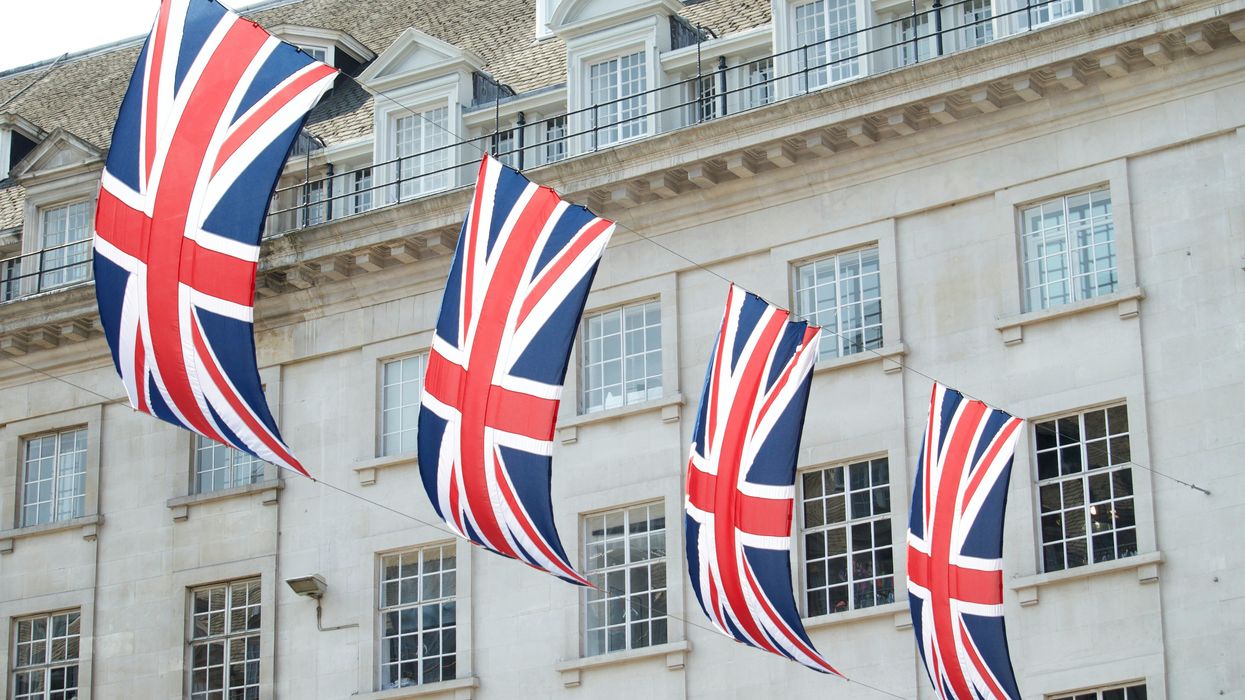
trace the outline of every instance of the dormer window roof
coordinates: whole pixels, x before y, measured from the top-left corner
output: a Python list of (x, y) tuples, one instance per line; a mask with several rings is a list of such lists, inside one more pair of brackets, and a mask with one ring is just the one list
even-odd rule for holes
[(360, 69), (376, 57), (376, 53), (347, 33), (339, 30), (288, 24), (283, 24), (268, 28), (269, 32), (287, 42), (294, 45), (313, 58), (332, 66), (350, 75), (357, 75)]
[(0, 180), (6, 179), (13, 167), (35, 148), (47, 135), (41, 128), (18, 115), (9, 113), (0, 114)]

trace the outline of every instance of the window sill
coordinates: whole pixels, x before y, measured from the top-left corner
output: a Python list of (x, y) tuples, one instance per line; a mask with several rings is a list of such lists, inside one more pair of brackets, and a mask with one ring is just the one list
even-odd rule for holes
[(278, 502), (278, 493), (283, 487), (283, 481), (278, 478), (221, 490), (172, 498), (165, 503), (172, 512), (173, 520), (177, 522), (182, 522), (188, 519), (190, 507), (254, 494), (263, 494), (263, 505), (272, 505)]
[(1066, 583), (1119, 572), (1135, 571), (1139, 584), (1147, 584), (1157, 582), (1159, 578), (1159, 565), (1163, 563), (1162, 552), (1153, 551), (1107, 562), (1103, 562), (1054, 572), (1013, 578), (1008, 581), (1008, 587), (1017, 592), (1021, 606), (1026, 607), (1039, 603), (1039, 587)]
[(581, 684), (583, 671), (593, 668), (622, 664), (638, 660), (664, 656), (667, 668), (672, 671), (684, 668), (687, 653), (691, 651), (691, 644), (685, 640), (648, 647), (562, 661), (555, 664), (555, 669), (560, 673), (563, 686), (568, 688), (577, 687)]
[(1139, 313), (1139, 303), (1145, 296), (1141, 287), (1132, 288), (1072, 303), (1007, 317), (997, 321), (995, 327), (1002, 337), (1005, 345), (1015, 345), (1023, 342), (1023, 328), (1028, 326), (1116, 305), (1120, 319), (1128, 319), (1136, 317)]
[(660, 411), (662, 423), (676, 423), (680, 418), (682, 405), (686, 402), (684, 396), (679, 392), (668, 397), (596, 412), (576, 416), (560, 421), (557, 428), (558, 436), (562, 444), (574, 444), (578, 438), (578, 428), (585, 426), (649, 412)]
[(0, 531), (0, 554), (11, 554), (15, 549), (15, 541), (49, 534), (77, 529), (81, 531), (82, 538), (87, 541), (95, 541), (98, 534), (98, 528), (103, 522), (103, 516), (97, 514), (72, 519)]
[(911, 627), (910, 613), (908, 603), (901, 601), (876, 606), (837, 613), (821, 615), (814, 617), (804, 618), (803, 623), (806, 630), (818, 629), (889, 616), (893, 617), (895, 629), (907, 629)]
[(353, 468), (360, 486), (370, 486), (375, 484), (377, 479), (377, 473), (382, 470), (405, 466), (414, 466), (418, 464), (417, 453), (405, 453), (397, 455), (385, 456), (357, 462)]
[(474, 689), (479, 687), (479, 678), (473, 675), (463, 678), (420, 685), (356, 694), (350, 697), (356, 700), (403, 700), (409, 698), (420, 698), (453, 693), (454, 700), (471, 700), (474, 695)]
[(907, 354), (907, 348), (901, 341), (875, 350), (865, 350), (846, 356), (817, 361), (812, 372), (818, 374), (840, 370), (846, 368), (874, 362), (882, 362), (883, 373), (890, 374), (902, 371), (903, 367), (900, 359)]

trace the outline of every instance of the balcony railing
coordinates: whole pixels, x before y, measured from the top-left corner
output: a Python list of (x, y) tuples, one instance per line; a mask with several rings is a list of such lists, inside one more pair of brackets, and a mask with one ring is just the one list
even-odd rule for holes
[[(699, 124), (963, 50), (1116, 4), (1119, 0), (1020, 0), (1021, 6), (993, 15), (986, 0), (962, 0), (908, 14), (853, 32), (728, 67), (724, 58), (706, 57), (715, 67), (686, 79), (528, 124), (520, 112), (515, 123), (488, 133), (361, 168), (335, 173), (276, 189), (266, 222), (266, 237), (368, 212), (471, 183), (482, 152), (488, 152), (518, 169), (536, 167)], [(89, 239), (0, 260), (0, 303), (91, 280), (91, 247)]]
[(91, 240), (82, 240), (0, 260), (0, 303), (52, 290), (82, 283), (92, 279), (91, 261), (92, 249)]
[(994, 15), (990, 0), (962, 0), (907, 14), (858, 30), (729, 67), (724, 57), (705, 56), (712, 68), (686, 79), (528, 124), (520, 111), (513, 124), (497, 124), (494, 131), (361, 168), (327, 175), (276, 189), (266, 224), (266, 235), (271, 236), (386, 207), (471, 183), (481, 155), (487, 151), (509, 165), (521, 169), (539, 166), (684, 128), (863, 78), (895, 70), (1118, 4), (1122, 0), (1019, 0), (1020, 6)]

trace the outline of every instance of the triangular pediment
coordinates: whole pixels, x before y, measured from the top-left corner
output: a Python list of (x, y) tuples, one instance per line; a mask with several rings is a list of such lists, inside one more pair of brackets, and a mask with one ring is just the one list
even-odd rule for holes
[(677, 13), (681, 6), (676, 0), (562, 0), (550, 19), (549, 26), (556, 33), (566, 35), (576, 35), (593, 31), (601, 26), (615, 24), (649, 15), (669, 16)]
[(58, 128), (51, 133), (17, 164), (11, 170), (10, 177), (21, 182), (43, 177), (61, 174), (92, 166), (103, 160), (103, 150), (62, 128)]
[(359, 77), (359, 82), (372, 89), (381, 90), (400, 85), (407, 85), (442, 76), (458, 70), (474, 71), (483, 67), (483, 61), (473, 54), (413, 28), (407, 28), (392, 45), (378, 56)]

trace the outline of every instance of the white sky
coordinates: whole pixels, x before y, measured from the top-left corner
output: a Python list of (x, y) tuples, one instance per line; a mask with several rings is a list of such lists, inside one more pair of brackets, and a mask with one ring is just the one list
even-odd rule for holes
[[(83, 50), (118, 40), (145, 34), (149, 31), (159, 6), (158, 0), (4, 0), (3, 27), (0, 31), (0, 71)], [(238, 8), (256, 4), (257, 0), (224, 0), (227, 6)]]

